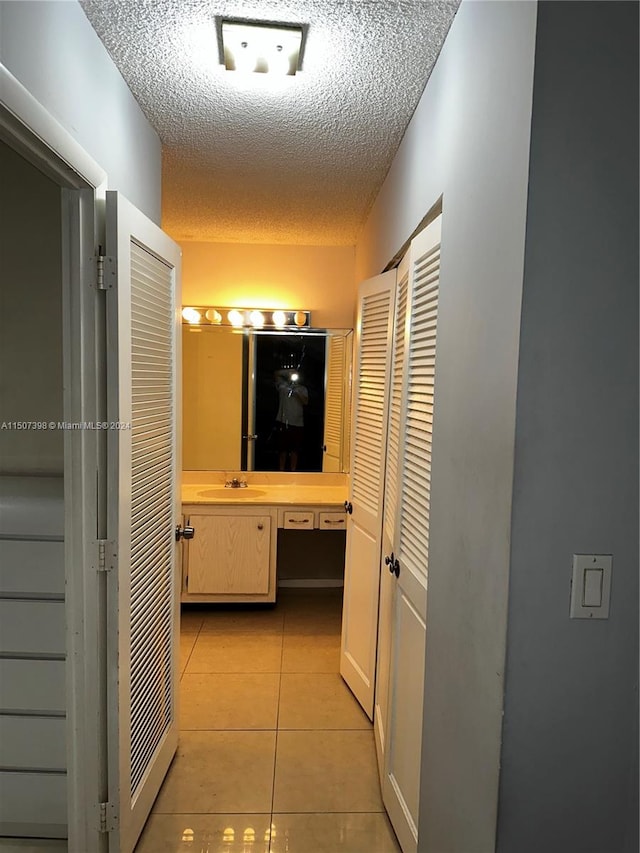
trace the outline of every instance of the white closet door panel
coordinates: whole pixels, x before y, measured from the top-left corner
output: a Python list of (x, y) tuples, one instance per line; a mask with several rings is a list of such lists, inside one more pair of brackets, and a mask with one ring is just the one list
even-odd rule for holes
[(0, 650), (5, 654), (31, 654), (64, 656), (66, 648), (65, 629), (65, 606), (63, 601), (35, 601), (15, 599), (0, 600)]
[(378, 598), (379, 592), (379, 575), (377, 569), (379, 562), (379, 540), (370, 532), (354, 522), (351, 527), (345, 562), (349, 567), (349, 571), (345, 573), (344, 600), (350, 604), (343, 611), (341, 658), (341, 674), (364, 709), (371, 716), (370, 706), (374, 688), (377, 621)]
[(420, 778), (426, 625), (424, 620), (404, 591), (398, 588), (395, 607), (392, 676), (389, 704), (389, 716), (393, 723), (392, 729), (387, 745), (385, 777), (383, 783), (383, 799), (404, 853), (413, 853), (417, 848), (417, 836)]
[(0, 771), (0, 834), (7, 835), (15, 828), (15, 835), (26, 831), (33, 836), (42, 826), (42, 836), (66, 836), (67, 818), (67, 774), (49, 773), (40, 774)]
[(24, 770), (40, 770), (64, 772), (66, 768), (66, 719), (62, 717), (0, 715), (0, 767)]
[(65, 660), (38, 660), (5, 658), (0, 660), (0, 712), (23, 711), (50, 713), (64, 713), (66, 705), (65, 692)]
[(0, 536), (15, 536), (27, 539), (62, 538), (64, 534), (65, 523), (64, 516), (64, 482), (62, 476), (2, 476), (0, 478)]
[(391, 271), (361, 284), (359, 291), (356, 331), (356, 356), (353, 386), (353, 431), (351, 453), (351, 480), (350, 499), (352, 513), (347, 524), (347, 539), (340, 672), (369, 717), (373, 718), (381, 552), (383, 495), (391, 354), (396, 273)]
[(5, 593), (32, 595), (42, 594), (63, 596), (65, 589), (64, 558), (64, 543), (55, 541), (37, 541), (0, 539), (0, 589)]
[(109, 850), (131, 853), (177, 746), (177, 663), (179, 603), (175, 532), (180, 513), (178, 488), (179, 430), (178, 380), (179, 360), (179, 249), (168, 237), (121, 197), (110, 191), (107, 195), (107, 254), (115, 265), (115, 278), (108, 278), (107, 307), (109, 357), (107, 362), (108, 420), (123, 426), (108, 433), (110, 502), (108, 508), (108, 559), (116, 568), (108, 574), (108, 667), (113, 676), (109, 684), (109, 800), (118, 817), (109, 831)]
[(391, 671), (388, 704), (383, 800), (404, 853), (414, 853), (417, 848), (421, 733), (422, 729), (424, 661), (426, 638), (426, 614), (429, 544), (429, 525), (434, 391), (441, 218), (439, 217), (412, 241), (409, 253), (409, 283), (408, 314), (405, 326), (405, 349), (399, 459), (400, 482), (394, 531), (394, 552), (400, 566), (392, 595), (394, 612), (392, 632)]
[(381, 565), (380, 572), (380, 592), (374, 714), (374, 731), (379, 773), (382, 783), (384, 771), (384, 757), (386, 738), (389, 680), (391, 663), (391, 645), (395, 588), (395, 577), (389, 571), (383, 559), (392, 553), (394, 546), (397, 506), (400, 486), (399, 476), (401, 413), (405, 348), (405, 326), (407, 318), (407, 306), (409, 275), (408, 252), (398, 267), (391, 375), (385, 477)]

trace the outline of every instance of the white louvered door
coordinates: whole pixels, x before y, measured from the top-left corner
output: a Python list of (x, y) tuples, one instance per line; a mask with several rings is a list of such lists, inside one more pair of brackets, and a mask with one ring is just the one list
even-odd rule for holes
[(374, 715), (374, 734), (379, 773), (382, 780), (386, 738), (388, 694), (391, 654), (391, 643), (395, 586), (395, 576), (389, 572), (389, 563), (385, 563), (385, 557), (390, 557), (394, 548), (397, 509), (400, 486), (400, 475), (399, 468), (401, 448), (400, 434), (403, 379), (405, 355), (407, 307), (409, 276), (409, 253), (407, 252), (397, 270), (397, 286), (393, 341), (386, 458), (380, 578), (380, 593)]
[(433, 412), (435, 377), (436, 336), (440, 266), (441, 216), (412, 240), (409, 256), (408, 316), (405, 328), (403, 395), (400, 423), (399, 488), (392, 543), (398, 574), (390, 575), (395, 587), (391, 593), (392, 626), (390, 672), (387, 702), (387, 723), (383, 780), (383, 800), (404, 853), (416, 853), (417, 840), (426, 635), (426, 614), (429, 544), (429, 524)]
[(380, 559), (389, 377), (395, 294), (396, 271), (392, 270), (362, 283), (359, 292), (356, 332), (356, 361), (354, 375), (350, 502), (352, 509), (347, 526), (340, 672), (369, 717), (373, 720), (373, 713), (380, 576)]
[(323, 467), (323, 472), (338, 472), (342, 470), (342, 441), (345, 385), (346, 349), (346, 340), (344, 336), (327, 335), (326, 353), (325, 413), (323, 446), (324, 444)]
[(117, 193), (107, 192), (105, 280), (107, 289), (107, 465), (109, 481), (107, 515), (107, 684), (109, 801), (105, 809), (110, 851), (125, 853), (132, 851), (175, 752), (178, 738), (177, 702), (179, 625), (179, 589), (175, 529), (180, 516), (179, 489), (179, 372), (180, 250), (162, 231)]

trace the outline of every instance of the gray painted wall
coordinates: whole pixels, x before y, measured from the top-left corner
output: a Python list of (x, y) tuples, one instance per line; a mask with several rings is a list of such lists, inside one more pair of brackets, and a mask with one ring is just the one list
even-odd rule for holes
[[(518, 392), (505, 709), (497, 850), (503, 853), (617, 853), (638, 850), (638, 38), (638, 6), (634, 3), (544, 3), (539, 6), (534, 85), (530, 178)], [(611, 609), (608, 622), (568, 619), (572, 553), (613, 554)]]
[[(5, 144), (0, 142), (0, 271), (2, 282), (0, 288), (0, 422), (59, 421), (63, 419), (61, 204), (60, 188)], [(63, 474), (63, 431), (0, 429), (0, 474)]]
[(49, 0), (45, 2), (27, 2), (21, 0), (0, 1), (0, 59), (7, 69), (76, 140), (107, 173), (109, 188), (118, 190), (158, 225), (161, 209), (161, 143), (78, 4), (73, 0)]
[(420, 853), (487, 853), (495, 847), (503, 699), (517, 371), (526, 210), (536, 6), (526, 2), (462, 2), (432, 74), (356, 249), (360, 276), (379, 273), (442, 194), (443, 198), (441, 277), (437, 344), (424, 713), (419, 839)]

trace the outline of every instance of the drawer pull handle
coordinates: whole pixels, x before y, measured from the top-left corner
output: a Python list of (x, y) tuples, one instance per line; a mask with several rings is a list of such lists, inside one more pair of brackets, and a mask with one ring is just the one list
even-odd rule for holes
[(345, 523), (345, 519), (341, 518), (341, 519), (332, 520), (328, 519), (324, 519), (324, 523), (329, 525), (336, 524), (343, 524)]
[(297, 519), (289, 518), (288, 521), (289, 523), (300, 524), (304, 524), (309, 523), (311, 519)]

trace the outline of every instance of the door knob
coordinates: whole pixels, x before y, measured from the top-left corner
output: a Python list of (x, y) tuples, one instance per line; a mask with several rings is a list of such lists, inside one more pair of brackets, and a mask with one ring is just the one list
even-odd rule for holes
[(184, 528), (178, 525), (175, 531), (175, 537), (177, 542), (182, 538), (189, 540), (194, 538), (195, 534), (195, 528), (186, 524)]
[(391, 554), (385, 557), (384, 562), (389, 568), (390, 573), (395, 574), (396, 578), (399, 577), (400, 571), (400, 566), (399, 562), (392, 551)]
[(353, 511), (353, 507), (350, 501), (345, 501), (344, 506), (345, 511), (351, 515)]

